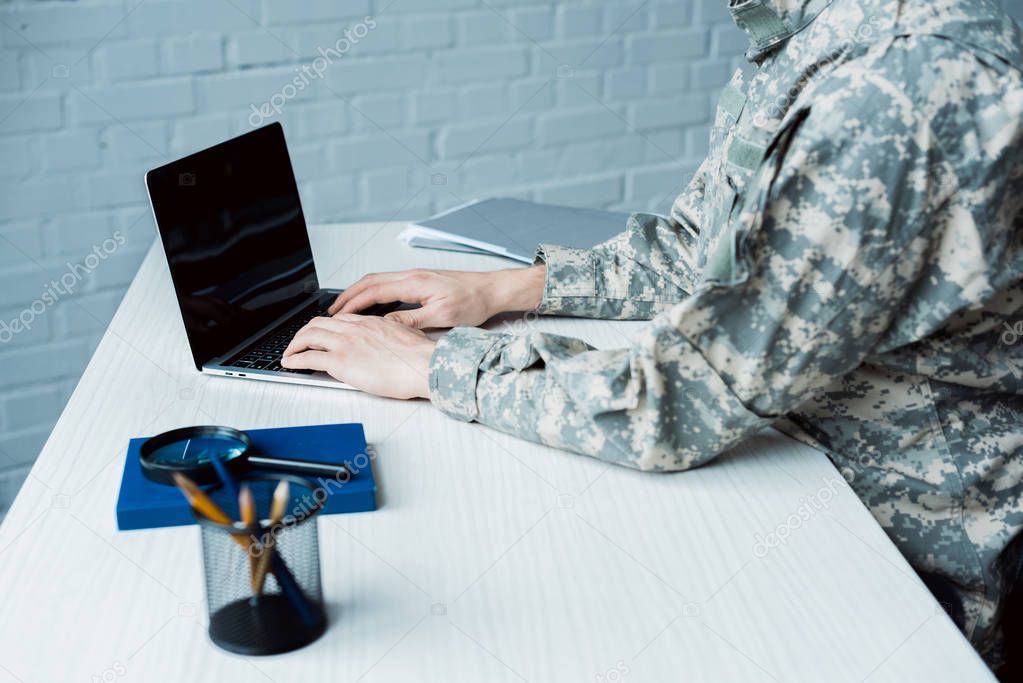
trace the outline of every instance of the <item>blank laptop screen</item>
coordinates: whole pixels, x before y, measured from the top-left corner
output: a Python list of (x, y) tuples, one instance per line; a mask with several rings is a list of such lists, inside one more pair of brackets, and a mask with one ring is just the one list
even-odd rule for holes
[(310, 243), (281, 126), (275, 123), (148, 172), (146, 181), (197, 369), (224, 353), (316, 292), (318, 288)]

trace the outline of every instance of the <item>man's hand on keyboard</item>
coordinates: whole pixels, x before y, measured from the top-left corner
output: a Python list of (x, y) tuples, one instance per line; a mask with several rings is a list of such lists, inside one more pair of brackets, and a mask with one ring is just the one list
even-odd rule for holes
[(342, 292), (328, 309), (328, 313), (357, 313), (372, 305), (397, 301), (421, 304), (421, 308), (390, 312), (385, 317), (417, 329), (480, 325), (493, 316), (506, 311), (532, 310), (540, 303), (544, 286), (545, 268), (541, 266), (532, 268), (520, 268), (488, 272), (417, 269), (404, 271), (368, 274)]
[(339, 313), (332, 317), (316, 317), (300, 329), (284, 352), (281, 364), (286, 369), (304, 369), (324, 371), (337, 379), (364, 391), (382, 396), (405, 399), (420, 397), (426, 398), (429, 394), (428, 377), (429, 363), (436, 343), (423, 333), (394, 321), (372, 316)]

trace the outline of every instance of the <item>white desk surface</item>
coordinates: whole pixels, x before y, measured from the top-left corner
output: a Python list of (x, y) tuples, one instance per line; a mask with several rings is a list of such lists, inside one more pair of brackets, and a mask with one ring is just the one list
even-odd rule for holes
[[(823, 454), (772, 433), (754, 439), (712, 465), (680, 474), (644, 474), (518, 440), (485, 427), (450, 420), (423, 401), (399, 402), (353, 392), (201, 376), (193, 368), (161, 249), (153, 247), (0, 530), (0, 683), (94, 681), (608, 681), (974, 681), (994, 679)], [(379, 511), (320, 518), (322, 568), (331, 624), (323, 638), (303, 650), (271, 658), (244, 658), (222, 652), (208, 642), (196, 527), (120, 533), (116, 529), (114, 511), (127, 439), (190, 424), (222, 424), (244, 428), (326, 423), (362, 422), (378, 453)], [(394, 240), (402, 225), (318, 226), (311, 231), (322, 285), (344, 287), (364, 272), (417, 266), (483, 269), (508, 265), (499, 259), (411, 249)], [(621, 344), (639, 324), (543, 318), (537, 327), (583, 337), (598, 346)], [(830, 485), (838, 494), (806, 520), (790, 517)], [(787, 542), (768, 551), (755, 547), (755, 537), (789, 526)]]

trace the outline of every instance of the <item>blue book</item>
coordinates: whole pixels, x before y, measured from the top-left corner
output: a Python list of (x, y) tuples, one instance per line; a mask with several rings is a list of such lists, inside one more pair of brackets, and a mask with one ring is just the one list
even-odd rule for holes
[[(376, 485), (362, 424), (350, 423), (251, 430), (245, 430), (252, 441), (252, 447), (260, 453), (277, 457), (299, 459), (308, 458), (331, 463), (346, 463), (353, 476), (343, 484), (333, 480), (321, 485), (327, 494), (321, 514), (373, 511), (376, 507)], [(117, 524), (120, 531), (189, 525), (195, 521), (187, 501), (176, 487), (152, 482), (143, 475), (139, 461), (139, 451), (146, 438), (130, 439), (116, 509)]]

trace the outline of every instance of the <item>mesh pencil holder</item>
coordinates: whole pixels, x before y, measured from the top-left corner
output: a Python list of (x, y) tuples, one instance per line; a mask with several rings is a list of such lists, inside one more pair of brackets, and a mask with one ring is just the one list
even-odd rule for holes
[[(316, 515), (321, 508), (322, 496), (313, 482), (297, 476), (265, 474), (248, 476), (239, 482), (252, 490), (259, 523), (251, 526), (217, 524), (196, 511), (195, 515), (201, 529), (201, 543), (209, 622), (209, 636), (214, 643), (226, 650), (245, 655), (271, 655), (298, 649), (314, 641), (325, 631), (327, 623), (322, 592)], [(271, 524), (269, 517), (274, 491), (282, 479), (289, 483), (289, 498), (281, 523)], [(218, 507), (234, 519), (240, 518), (237, 498), (222, 487), (208, 492)]]

